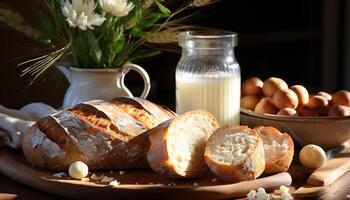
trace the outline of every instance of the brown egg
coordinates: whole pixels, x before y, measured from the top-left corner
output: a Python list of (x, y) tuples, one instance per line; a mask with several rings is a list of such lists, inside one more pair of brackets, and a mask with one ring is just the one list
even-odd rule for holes
[(332, 100), (333, 104), (337, 105), (341, 105), (350, 107), (350, 92), (345, 90), (341, 90), (341, 91), (336, 92), (333, 96)]
[(298, 107), (297, 112), (299, 116), (319, 116), (319, 114), (315, 111), (311, 109), (304, 105), (305, 106)]
[(293, 116), (298, 116), (298, 114), (296, 110), (292, 108), (287, 108), (289, 107), (282, 109), (276, 114), (278, 115)]
[(272, 99), (274, 104), (277, 108), (282, 109), (287, 107), (291, 108), (296, 109), (298, 105), (298, 96), (292, 90), (288, 89), (282, 89), (284, 90), (279, 90), (275, 92)]
[(313, 95), (309, 100), (307, 107), (314, 111), (318, 113), (319, 116), (323, 116), (327, 115), (328, 111), (330, 107), (329, 101), (326, 98), (326, 97), (319, 95)]
[(295, 92), (298, 97), (298, 105), (299, 107), (303, 105), (306, 105), (308, 103), (309, 99), (309, 94), (307, 90), (304, 86), (300, 85), (295, 85), (290, 88), (290, 89)]
[(350, 114), (350, 107), (345, 106), (341, 105), (333, 105), (328, 111), (328, 116), (349, 116)]
[(320, 92), (318, 92), (317, 95), (320, 95), (324, 97), (329, 101), (333, 100), (332, 99), (332, 97), (329, 93), (322, 91)]
[(257, 95), (261, 94), (263, 85), (263, 81), (259, 78), (255, 77), (251, 77), (251, 78), (245, 80), (242, 84), (242, 88), (241, 88), (243, 97), (244, 96), (249, 95)]
[(320, 95), (314, 95), (316, 96), (312, 96), (309, 100), (309, 101), (307, 105), (310, 109), (315, 109), (327, 107), (329, 102), (328, 101), (326, 98)]
[(331, 106), (329, 103), (326, 107), (324, 107), (313, 109), (321, 116), (327, 116), (328, 114), (328, 112)]
[(254, 112), (255, 107), (258, 103), (260, 100), (260, 98), (256, 96), (250, 95), (249, 96), (245, 96), (242, 98), (241, 99), (241, 107), (247, 109), (253, 110)]
[(272, 103), (270, 98), (264, 97), (266, 98), (262, 98), (256, 106), (254, 110), (254, 112), (261, 114), (276, 114), (278, 110), (273, 104), (274, 103)]
[(287, 83), (283, 80), (279, 78), (273, 77), (271, 77), (264, 81), (263, 87), (263, 91), (264, 95), (268, 97), (272, 97), (275, 92), (279, 90), (288, 89), (288, 87)]

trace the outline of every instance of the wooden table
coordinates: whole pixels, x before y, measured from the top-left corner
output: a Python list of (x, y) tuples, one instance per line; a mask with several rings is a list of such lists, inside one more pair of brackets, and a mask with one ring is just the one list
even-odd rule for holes
[[(37, 190), (16, 182), (8, 178), (1, 174), (0, 175), (0, 200), (8, 200), (12, 199), (21, 200), (33, 199), (38, 200), (63, 200), (68, 198), (66, 198), (53, 195)], [(331, 187), (326, 194), (316, 199), (325, 200), (346, 200), (349, 193), (350, 195), (350, 171), (337, 181), (337, 187)], [(296, 186), (299, 182), (304, 180), (299, 180), (292, 184)]]
[[(12, 180), (0, 173), (0, 200), (17, 199), (24, 199), (47, 200), (47, 199), (54, 200), (62, 200), (67, 198), (54, 195), (32, 188)], [(326, 200), (344, 200), (348, 199), (350, 200), (350, 196), (346, 197), (350, 194), (350, 171), (349, 171), (334, 183), (330, 186), (326, 193), (320, 197), (315, 199)], [(291, 166), (288, 172), (292, 175), (293, 181), (291, 188), (292, 192), (294, 188), (298, 188), (306, 183), (307, 178), (308, 178), (312, 171), (302, 167), (298, 162), (296, 155), (298, 155), (298, 152), (296, 152), (293, 164)], [(345, 155), (349, 152), (346, 151), (344, 155)]]
[(67, 198), (57, 196), (53, 195), (34, 189), (22, 184), (16, 182), (12, 180), (1, 174), (0, 175), (0, 200), (13, 200), (11, 199), (20, 200), (27, 200), (31, 199), (36, 200), (66, 200)]

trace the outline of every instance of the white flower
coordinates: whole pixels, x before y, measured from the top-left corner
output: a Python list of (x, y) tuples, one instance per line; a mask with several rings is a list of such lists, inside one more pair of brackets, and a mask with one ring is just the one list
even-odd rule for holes
[(96, 5), (93, 0), (72, 0), (70, 3), (70, 0), (62, 0), (61, 3), (61, 9), (64, 16), (65, 16), (69, 26), (74, 27), (78, 27), (82, 30), (86, 30), (88, 28), (93, 30), (93, 26), (98, 26), (102, 24), (104, 22), (105, 18), (102, 17), (94, 12)]
[(134, 7), (134, 5), (130, 2), (129, 4), (127, 0), (99, 0), (100, 4), (100, 5), (104, 11), (113, 15), (113, 16), (120, 17), (128, 15), (128, 14)]

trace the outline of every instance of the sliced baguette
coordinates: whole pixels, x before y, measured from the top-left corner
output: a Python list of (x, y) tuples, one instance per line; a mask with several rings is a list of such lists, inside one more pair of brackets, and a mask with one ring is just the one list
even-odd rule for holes
[(257, 178), (263, 173), (265, 166), (263, 143), (261, 139), (256, 131), (245, 126), (223, 126), (215, 131), (208, 140), (206, 145), (204, 157), (207, 164), (212, 172), (217, 175), (220, 179), (228, 181), (237, 181), (252, 180)]
[(278, 129), (268, 126), (269, 127), (259, 126), (254, 128), (259, 134), (262, 139), (264, 144), (265, 158), (265, 169), (264, 174), (270, 174), (282, 172), (287, 171), (292, 161), (294, 153), (294, 144), (292, 138), (286, 133), (281, 133)]
[(150, 166), (155, 172), (168, 175), (172, 177), (182, 177), (191, 178), (200, 176), (209, 171), (205, 163), (203, 156), (206, 142), (209, 137), (219, 126), (217, 121), (212, 114), (201, 110), (197, 110), (195, 111), (187, 112), (163, 123), (147, 132), (149, 135), (151, 145), (147, 155), (147, 158)]
[(41, 119), (29, 129), (22, 139), (22, 149), (27, 160), (37, 167), (44, 169), (64, 171), (75, 161), (82, 161), (88, 165), (89, 169), (119, 169), (142, 168), (148, 168), (147, 153), (150, 143), (147, 134), (142, 133), (173, 117), (172, 113), (157, 105), (142, 99), (126, 98), (117, 98), (110, 102), (99, 100), (90, 101), (81, 103), (67, 110), (63, 110), (47, 117)]

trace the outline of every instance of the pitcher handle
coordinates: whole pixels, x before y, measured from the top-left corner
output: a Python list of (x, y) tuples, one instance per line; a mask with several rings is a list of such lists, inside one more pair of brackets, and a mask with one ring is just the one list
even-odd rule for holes
[[(150, 91), (151, 85), (150, 79), (148, 74), (143, 68), (138, 65), (130, 63), (128, 63), (123, 66), (123, 70), (122, 72), (123, 74), (120, 81), (121, 88), (125, 90), (125, 91), (129, 91), (125, 85), (124, 82), (124, 78), (127, 73), (131, 70), (133, 70), (139, 73), (143, 79), (144, 83), (144, 88), (142, 93), (140, 97), (145, 99), (148, 95)], [(132, 94), (131, 96), (133, 96)]]
[(59, 66), (56, 66), (58, 70), (62, 73), (63, 73), (63, 74), (71, 85), (71, 74), (68, 68), (64, 66), (60, 65), (57, 65)]

